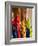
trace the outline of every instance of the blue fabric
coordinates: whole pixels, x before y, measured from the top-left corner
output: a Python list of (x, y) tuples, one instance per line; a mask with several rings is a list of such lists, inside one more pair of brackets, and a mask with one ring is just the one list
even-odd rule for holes
[(30, 29), (26, 28), (26, 36), (27, 38), (30, 37)]
[(17, 38), (17, 28), (14, 26), (12, 26), (12, 32), (13, 38)]

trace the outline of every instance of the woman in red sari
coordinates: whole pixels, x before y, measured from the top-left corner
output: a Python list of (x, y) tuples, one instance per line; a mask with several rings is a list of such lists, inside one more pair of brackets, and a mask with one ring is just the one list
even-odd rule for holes
[(20, 17), (21, 13), (20, 8), (17, 8), (14, 13), (15, 15), (15, 17), (13, 21), (12, 20), (12, 25), (13, 25), (17, 28), (16, 33), (17, 31), (17, 37), (20, 38), (21, 37), (20, 32), (20, 23), (21, 25)]

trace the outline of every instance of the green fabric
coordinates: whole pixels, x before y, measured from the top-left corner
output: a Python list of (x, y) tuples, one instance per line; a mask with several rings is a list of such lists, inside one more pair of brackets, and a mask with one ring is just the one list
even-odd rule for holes
[(26, 21), (26, 25), (29, 29), (31, 27), (30, 20), (29, 18), (27, 22)]

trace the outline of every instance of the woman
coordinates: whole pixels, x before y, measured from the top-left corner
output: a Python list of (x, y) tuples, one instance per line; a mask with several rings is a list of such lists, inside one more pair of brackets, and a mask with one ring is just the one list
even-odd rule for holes
[(26, 8), (22, 8), (21, 11), (21, 18), (22, 16), (21, 21), (21, 37), (24, 38), (26, 37), (26, 28), (25, 24), (26, 18)]
[(16, 37), (20, 38), (21, 37), (20, 32), (20, 11), (19, 13), (20, 9), (21, 8), (15, 8), (14, 11), (14, 15), (15, 17), (13, 21), (12, 20), (12, 25), (17, 29), (14, 29), (13, 33), (14, 31), (13, 35), (16, 39)]

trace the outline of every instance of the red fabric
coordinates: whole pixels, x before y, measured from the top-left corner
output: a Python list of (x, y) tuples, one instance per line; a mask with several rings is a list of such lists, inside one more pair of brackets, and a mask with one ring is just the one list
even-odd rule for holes
[(19, 39), (20, 37), (20, 16), (16, 16), (14, 20), (13, 19), (12, 24), (16, 26), (17, 27), (18, 37)]

